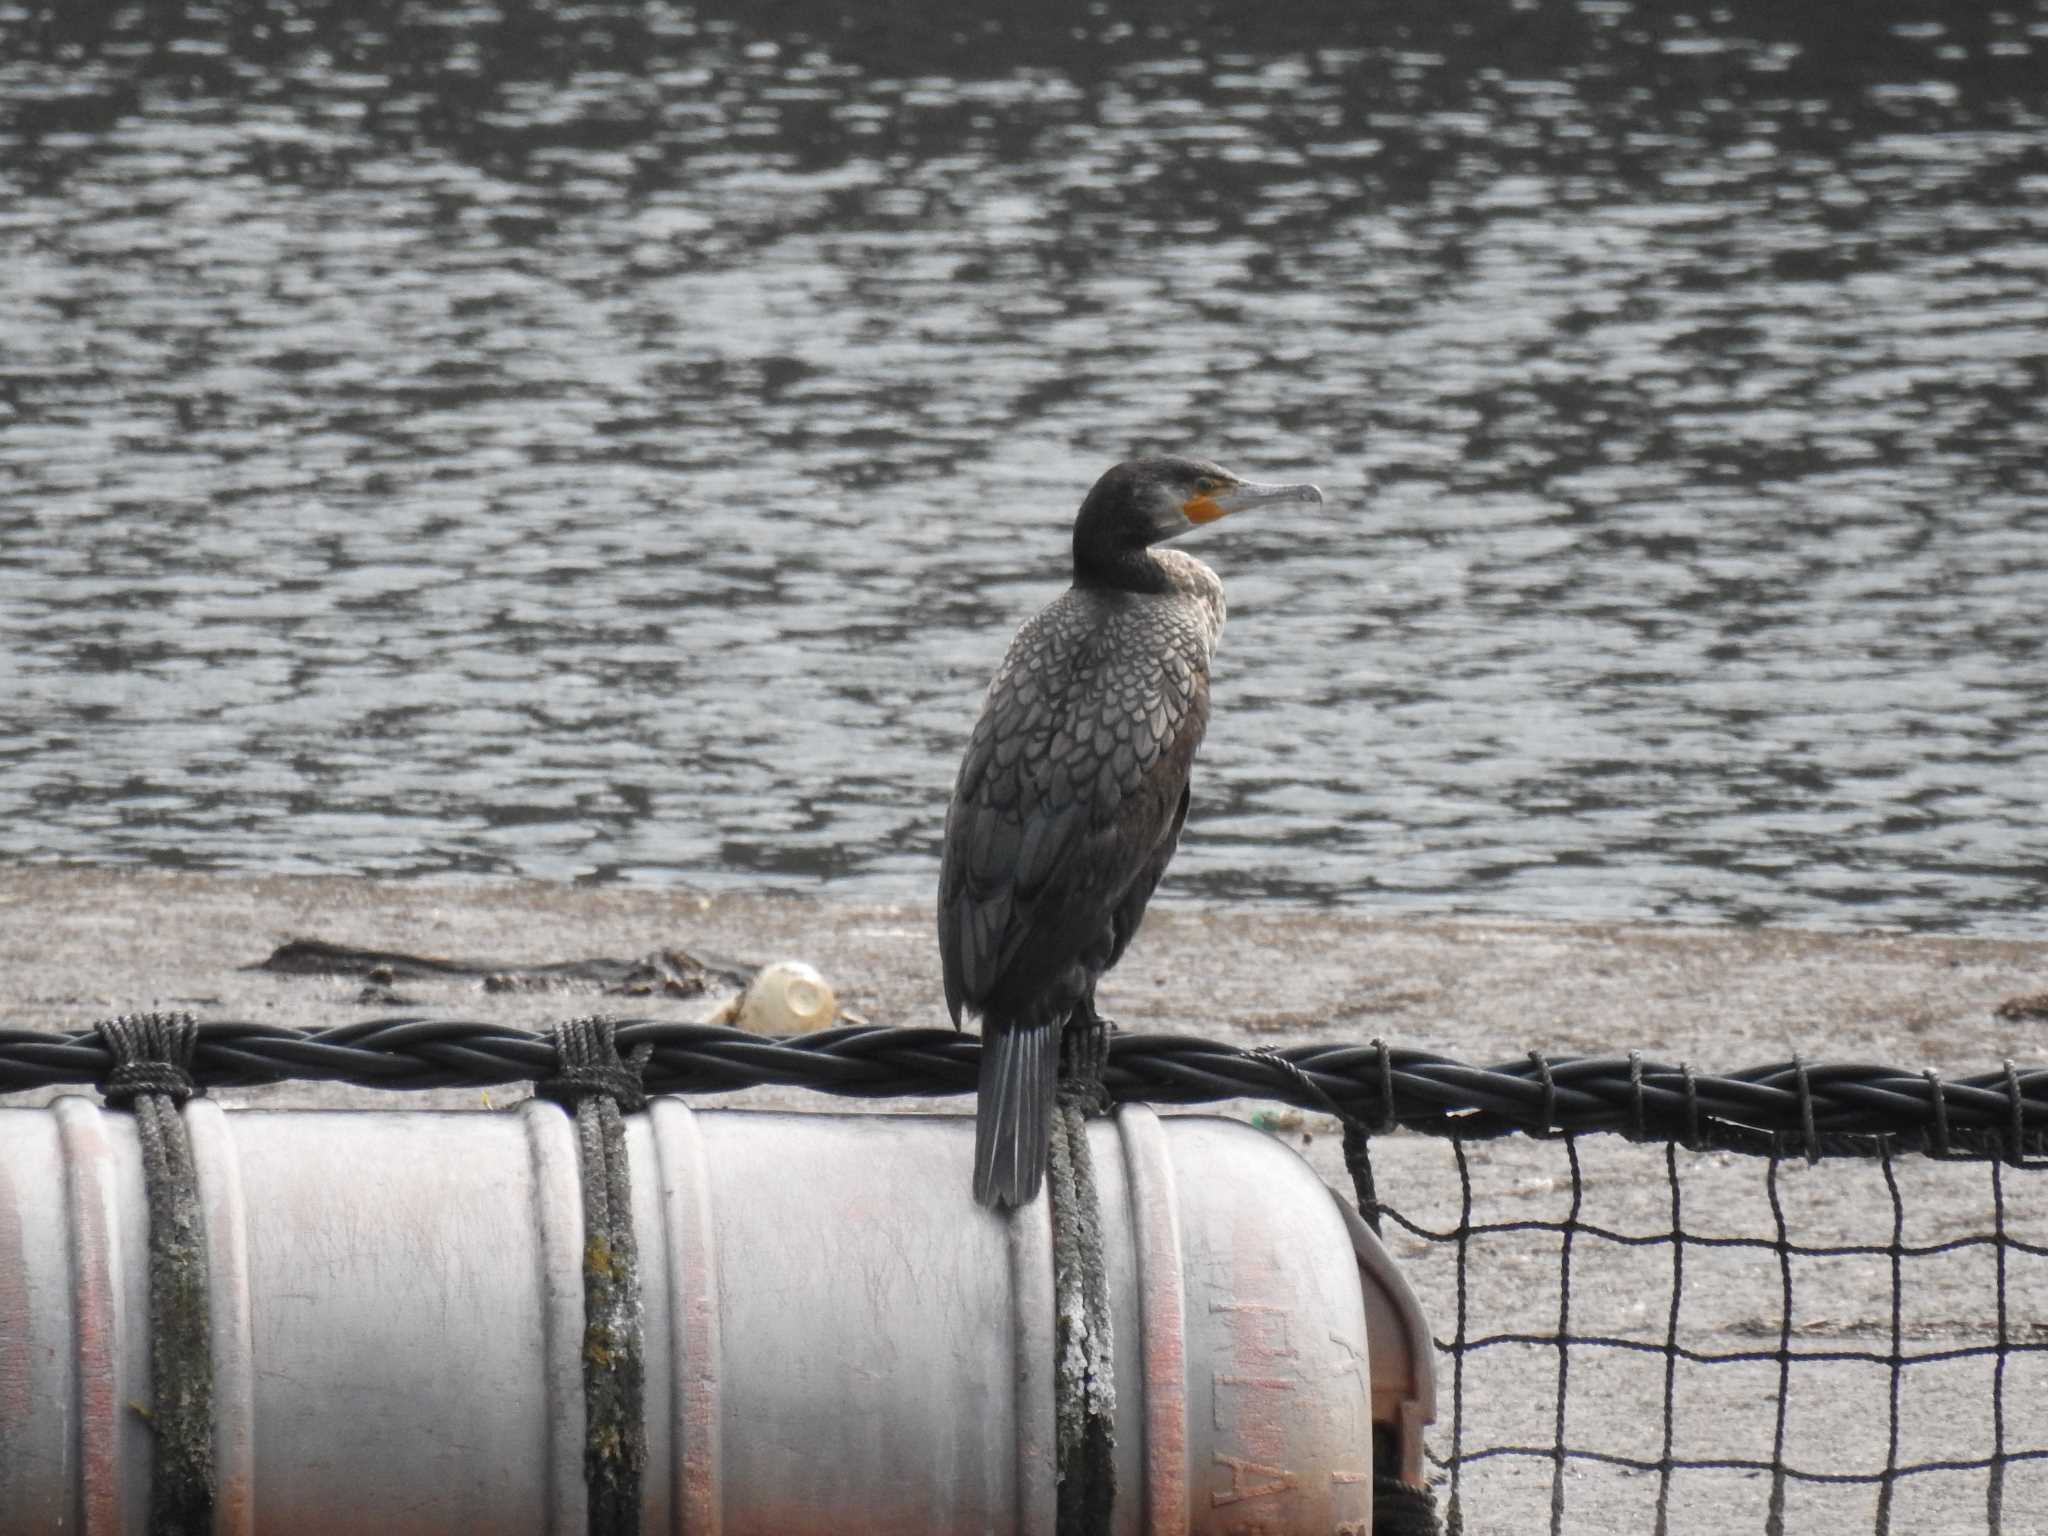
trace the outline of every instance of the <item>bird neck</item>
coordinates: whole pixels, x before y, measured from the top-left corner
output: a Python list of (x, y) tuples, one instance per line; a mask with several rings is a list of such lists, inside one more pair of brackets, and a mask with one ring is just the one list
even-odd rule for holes
[(1171, 577), (1165, 566), (1143, 545), (1109, 545), (1084, 538), (1077, 528), (1074, 551), (1074, 585), (1078, 588), (1110, 589), (1141, 593), (1162, 594), (1172, 589)]

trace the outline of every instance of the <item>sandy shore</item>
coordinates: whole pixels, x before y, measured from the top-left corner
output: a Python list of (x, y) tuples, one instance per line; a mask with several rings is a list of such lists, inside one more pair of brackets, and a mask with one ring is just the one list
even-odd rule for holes
[[(1455, 920), (1166, 905), (1158, 910), (1100, 1000), (1126, 1028), (1186, 1031), (1250, 1045), (1380, 1037), (1482, 1063), (1522, 1055), (1642, 1052), (1721, 1072), (1804, 1055), (1964, 1073), (2041, 1060), (2040, 1028), (1995, 1018), (2001, 1001), (2048, 991), (2048, 942)], [(715, 999), (486, 991), (475, 981), (400, 979), (389, 987), (247, 969), (292, 937), (512, 966), (680, 949), (710, 960), (808, 959), (836, 984), (844, 1005), (881, 1024), (932, 1025), (945, 1021), (929, 914), (924, 907), (628, 888), (513, 884), (403, 884), (341, 878), (246, 878), (34, 866), (0, 874), (0, 983), (7, 1026), (62, 1031), (114, 1012), (160, 1006), (308, 1028), (399, 1011), (530, 1024), (591, 1011), (700, 1020)], [(1777, 1335), (1780, 1268), (1767, 1250), (1686, 1248), (1685, 1344), (1704, 1351), (1769, 1348)], [(1883, 1419), (1834, 1411), (1846, 1399), (1882, 1402), (1885, 1376), (1873, 1366), (1811, 1364), (1796, 1375), (1788, 1460), (1814, 1471), (1872, 1471), (1884, 1464)], [(1573, 1329), (1660, 1341), (1668, 1312), (1672, 1246), (1619, 1246), (1581, 1236), (1574, 1256)], [(1561, 1303), (1555, 1235), (1521, 1232), (1473, 1242), (1468, 1301), (1473, 1335), (1554, 1329)], [(1662, 1358), (1576, 1350), (1568, 1440), (1654, 1459)], [(1800, 1261), (1799, 1347), (1883, 1348), (1890, 1326), (1889, 1264), (1879, 1254)], [(1514, 1345), (1468, 1357), (1466, 1443), (1549, 1443), (1557, 1352)], [(1795, 1240), (1817, 1246), (1888, 1241), (1894, 1208), (1878, 1172), (1852, 1163), (1783, 1167), (1780, 1195)], [(1767, 1456), (1777, 1378), (1739, 1366), (1683, 1372), (1677, 1455)], [(1901, 1420), (1903, 1459), (1983, 1455), (1989, 1444), (1986, 1361), (1909, 1373)], [(1909, 1265), (1904, 1321), (1921, 1348), (1972, 1347), (1994, 1336), (1997, 1301), (1986, 1252), (1967, 1248), (1951, 1263)], [(1663, 1151), (1596, 1136), (1582, 1142), (1582, 1219), (1626, 1233), (1670, 1230)], [(1478, 1221), (1559, 1220), (1573, 1187), (1560, 1146), (1515, 1139), (1470, 1150)], [(1740, 1237), (1768, 1236), (1770, 1209), (1756, 1159), (1682, 1155), (1687, 1232)], [(1910, 1158), (1898, 1168), (1913, 1243), (1987, 1231), (1992, 1213), (1986, 1169)], [(1436, 1231), (1458, 1222), (1457, 1173), (1443, 1144), (1403, 1135), (1374, 1143), (1383, 1197)], [(1500, 1459), (1466, 1473), (1468, 1531), (1540, 1529), (1548, 1510), (1548, 1465)], [(1673, 1530), (1760, 1529), (1768, 1480), (1738, 1471), (1683, 1475)], [(1647, 1530), (1655, 1477), (1575, 1468), (1567, 1523), (1581, 1533)], [(1982, 1473), (1908, 1479), (1894, 1496), (1894, 1529), (1982, 1531)], [(1449, 1336), (1457, 1298), (1452, 1246), (1389, 1232), (1439, 1336)], [(1789, 1528), (1868, 1529), (1874, 1489), (1794, 1485)], [(2048, 1317), (2048, 1261), (2014, 1255), (2006, 1295), (2013, 1318)], [(231, 1103), (392, 1104), (374, 1091), (290, 1085), (222, 1097)], [(2012, 1172), (2005, 1200), (2031, 1239), (2048, 1237), (2048, 1181)], [(1308, 1115), (1285, 1133), (1335, 1185), (1345, 1187), (1331, 1122)], [(2007, 1478), (2006, 1509), (2048, 1509), (2048, 1462), (2017, 1463)], [(2010, 1403), (2048, 1389), (2048, 1366), (2016, 1356), (2006, 1380)], [(2007, 1431), (2012, 1449), (2044, 1440), (2039, 1415), (2022, 1415)], [(846, 1109), (799, 1093), (756, 1091), (746, 1101)], [(404, 1098), (406, 1103), (480, 1105), (477, 1092)]]
[[(1130, 1029), (1180, 1029), (1250, 1043), (1378, 1036), (1483, 1062), (1539, 1048), (1559, 1054), (1642, 1050), (1718, 1071), (1787, 1057), (1879, 1059), (1914, 1068), (1974, 1069), (2029, 1052), (2036, 1040), (1991, 1012), (2003, 999), (2048, 991), (2048, 943), (1920, 936), (1431, 919), (1265, 909), (1220, 909), (1157, 907), (1127, 959), (1102, 985), (1104, 1009)], [(807, 958), (833, 979), (845, 1004), (877, 1022), (925, 1026), (944, 1022), (931, 916), (924, 906), (851, 904), (820, 899), (530, 883), (426, 884), (329, 877), (236, 877), (41, 866), (0, 872), (0, 964), (7, 1022), (20, 1028), (76, 1028), (107, 1012), (161, 1006), (311, 1028), (362, 1014), (361, 981), (280, 976), (246, 969), (290, 937), (511, 964), (647, 953), (664, 947), (738, 961)], [(409, 1002), (522, 1022), (542, 1023), (577, 1005), (567, 993), (484, 995), (473, 983), (403, 981), (398, 990)], [(633, 999), (631, 1012), (696, 1018), (704, 1009), (694, 999)]]

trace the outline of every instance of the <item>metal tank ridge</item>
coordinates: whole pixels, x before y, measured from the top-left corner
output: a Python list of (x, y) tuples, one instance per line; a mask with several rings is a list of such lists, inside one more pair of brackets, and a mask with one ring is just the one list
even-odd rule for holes
[[(1051, 1532), (1054, 1526), (1053, 1252), (1045, 1200), (1005, 1217), (968, 1200), (973, 1124), (966, 1118), (703, 1111), (663, 1099), (626, 1121), (645, 1333), (643, 1530), (738, 1536), (875, 1532)], [(578, 1532), (585, 1529), (582, 1232), (575, 1136), (563, 1110), (535, 1101), (509, 1113), (237, 1111), (187, 1104), (210, 1266), (217, 1532)], [(1372, 1237), (1292, 1152), (1242, 1123), (1129, 1108), (1090, 1125), (1113, 1328), (1118, 1532), (1369, 1531), (1375, 1417), (1407, 1477), (1420, 1481), (1420, 1428), (1434, 1410), (1429, 1340), (1411, 1296)], [(135, 1123), (82, 1097), (0, 1113), (0, 1532), (143, 1532), (150, 1476), (147, 1213)]]

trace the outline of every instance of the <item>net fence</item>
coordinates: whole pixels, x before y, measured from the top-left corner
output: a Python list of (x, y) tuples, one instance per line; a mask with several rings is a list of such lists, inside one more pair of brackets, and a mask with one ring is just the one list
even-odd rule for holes
[(2035, 1533), (2048, 1523), (2048, 1165), (2033, 1157), (1933, 1157), (1874, 1142), (1865, 1156), (1745, 1155), (1600, 1135), (1480, 1142), (1402, 1138), (1373, 1143), (1383, 1232), (1421, 1298), (1444, 1358), (1443, 1399), (1432, 1447), (1450, 1531)]
[[(1378, 1042), (1254, 1051), (1183, 1036), (1118, 1035), (1103, 1078), (1111, 1099), (1182, 1105), (1254, 1098), (1336, 1116), (1360, 1209), (1382, 1232), (1421, 1298), (1446, 1366), (1432, 1450), (1447, 1529), (1458, 1533), (1819, 1531), (2036, 1533), (2048, 1528), (2048, 1068), (2002, 1067), (1957, 1079), (1877, 1065), (1785, 1063), (1718, 1075), (1630, 1056), (1471, 1064)], [(307, 1032), (258, 1023), (201, 1023), (190, 1074), (202, 1088), (312, 1080), (406, 1089), (508, 1085), (547, 1076), (559, 1068), (555, 1037), (501, 1025), (403, 1016)], [(980, 1049), (972, 1035), (858, 1026), (775, 1040), (719, 1027), (618, 1020), (617, 1047), (636, 1056), (647, 1090), (708, 1096), (771, 1084), (867, 1098), (971, 1093)], [(60, 1034), (0, 1029), (0, 1094), (106, 1081), (114, 1063), (99, 1029)], [(1287, 1125), (1313, 1141), (1314, 1120)]]

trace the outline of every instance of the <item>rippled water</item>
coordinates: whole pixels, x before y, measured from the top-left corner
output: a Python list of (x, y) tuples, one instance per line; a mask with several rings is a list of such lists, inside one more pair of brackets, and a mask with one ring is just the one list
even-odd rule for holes
[(1017, 621), (1061, 586), (1071, 508), (1102, 466), (1140, 447), (1206, 451), (1249, 473), (1319, 479), (1329, 502), (1192, 538), (1231, 590), (1213, 726), (1171, 892), (1527, 914), (1890, 924), (2031, 933), (2048, 886), (2048, 449), (2048, 0), (1997, 7), (1515, 6), (1184, 13), (1062, 4), (1001, 24), (949, 7), (470, 4), (0, 4), (0, 766), (0, 856), (215, 867), (803, 884), (906, 898), (930, 891), (947, 789), (981, 686)]

